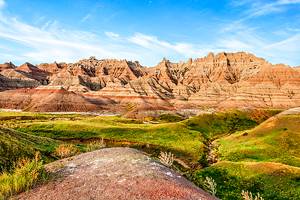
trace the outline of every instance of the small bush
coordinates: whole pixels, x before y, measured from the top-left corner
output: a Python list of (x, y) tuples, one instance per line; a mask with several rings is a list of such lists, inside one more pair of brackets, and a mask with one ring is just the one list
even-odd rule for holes
[(263, 199), (258, 192), (257, 195), (253, 196), (251, 192), (246, 191), (242, 191), (242, 196), (244, 200), (263, 200)]
[(62, 144), (58, 146), (55, 150), (54, 154), (59, 157), (62, 158), (64, 158), (72, 156), (78, 153), (79, 150), (78, 149), (75, 145), (71, 144)]
[(97, 150), (103, 148), (107, 147), (106, 146), (105, 142), (103, 138), (102, 137), (100, 141), (94, 141), (87, 144), (86, 149), (88, 151), (92, 151)]
[(174, 160), (174, 156), (170, 151), (169, 153), (165, 152), (160, 152), (160, 157), (159, 155), (160, 162), (166, 166), (171, 167), (173, 164)]
[(216, 195), (217, 189), (217, 185), (213, 178), (209, 177), (206, 177), (204, 181), (204, 185), (206, 190), (211, 194), (214, 196)]
[(46, 173), (45, 173), (42, 161), (40, 161), (40, 157), (37, 153), (35, 159), (31, 160), (26, 158), (21, 159), (15, 164), (15, 168), (14, 169), (11, 173), (5, 172), (3, 172), (0, 176), (0, 199), (4, 199), (8, 198), (13, 195), (20, 193), (29, 189), (40, 180), (40, 179), (45, 178)]

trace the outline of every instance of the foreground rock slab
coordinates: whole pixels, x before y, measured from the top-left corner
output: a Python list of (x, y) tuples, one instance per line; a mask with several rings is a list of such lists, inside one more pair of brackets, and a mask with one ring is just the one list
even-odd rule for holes
[(160, 164), (139, 151), (134, 149), (126, 148), (107, 148), (66, 159), (54, 162), (46, 166), (47, 170), (55, 173), (61, 177), (57, 179), (18, 196), (17, 199), (23, 199), (40, 200), (45, 199), (49, 200), (84, 199), (103, 199), (107, 200), (112, 199), (129, 199), (133, 200), (142, 199), (149, 199), (154, 200), (162, 199), (166, 200), (169, 199), (210, 200), (217, 199), (210, 195), (194, 185), (179, 174)]

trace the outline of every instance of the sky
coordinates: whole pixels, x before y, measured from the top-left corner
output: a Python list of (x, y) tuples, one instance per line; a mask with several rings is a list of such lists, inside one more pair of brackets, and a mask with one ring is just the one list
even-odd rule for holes
[(18, 65), (28, 61), (34, 64), (46, 62), (75, 62), (83, 58), (94, 56), (99, 59), (110, 58), (133, 60), (138, 60), (142, 65), (151, 66), (155, 65), (164, 57), (174, 62), (184, 61), (190, 58), (202, 57), (210, 53), (247, 51), (265, 59), (272, 63), (283, 63), (293, 66), (300, 66), (300, 0), (50, 0), (0, 0), (0, 63), (11, 61)]

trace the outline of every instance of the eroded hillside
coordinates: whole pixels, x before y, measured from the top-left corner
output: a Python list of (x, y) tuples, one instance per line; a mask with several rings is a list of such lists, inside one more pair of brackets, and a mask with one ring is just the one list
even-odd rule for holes
[[(93, 57), (73, 63), (64, 63), (40, 64), (36, 66), (26, 63), (18, 67), (10, 63), (0, 64), (0, 106), (4, 108), (15, 108), (36, 111), (84, 111), (109, 109), (123, 110), (134, 109), (170, 109), (193, 108), (201, 106), (224, 107), (262, 107), (285, 108), (300, 106), (300, 73), (298, 69), (281, 64), (273, 65), (265, 60), (244, 52), (238, 53), (220, 53), (216, 55), (211, 53), (205, 57), (193, 60), (191, 59), (186, 62), (174, 63), (164, 59), (155, 67), (143, 67), (137, 61), (133, 62), (124, 60), (98, 60)], [(51, 98), (46, 97), (51, 94)]]

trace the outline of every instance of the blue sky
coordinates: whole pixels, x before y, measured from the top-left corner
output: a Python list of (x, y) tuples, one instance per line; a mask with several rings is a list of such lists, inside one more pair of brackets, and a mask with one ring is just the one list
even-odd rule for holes
[(284, 63), (294, 66), (300, 65), (300, 0), (159, 0), (54, 0), (50, 1), (36, 0), (0, 0), (0, 63), (11, 61), (18, 64), (28, 61), (34, 63), (61, 61), (72, 62), (92, 56), (99, 58), (114, 58), (132, 60), (138, 60), (144, 65), (151, 66), (156, 64), (164, 57), (176, 62), (182, 60), (204, 56), (211, 51), (216, 53), (224, 51), (228, 52), (245, 51), (253, 53), (273, 63)]

